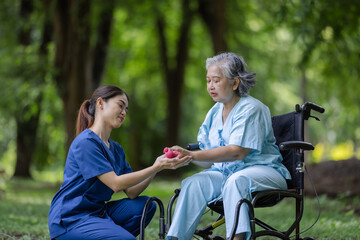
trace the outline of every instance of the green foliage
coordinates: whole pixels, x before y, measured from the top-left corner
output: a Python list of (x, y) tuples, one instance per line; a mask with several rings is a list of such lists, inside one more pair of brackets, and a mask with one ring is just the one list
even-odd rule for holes
[(359, 113), (358, 109), (359, 103), (359, 95), (355, 89), (359, 89), (359, 68), (355, 67), (359, 62), (359, 56), (360, 52), (359, 41), (360, 31), (359, 27), (360, 19), (360, 2), (334, 0), (330, 1), (323, 0), (319, 1), (306, 0), (308, 1), (283, 1), (281, 7), (281, 16), (285, 26), (293, 33), (295, 42), (293, 42), (301, 48), (301, 57), (298, 61), (299, 69), (306, 69), (306, 76), (308, 79), (308, 85), (306, 88), (308, 99), (315, 99), (327, 109), (325, 121), (326, 129), (320, 129), (321, 136), (332, 144), (337, 143), (351, 139), (355, 142), (359, 142)]
[[(146, 11), (161, 12), (166, 24), (165, 32), (169, 49), (169, 57), (174, 56), (179, 29), (180, 1), (152, 3), (144, 0), (145, 4), (134, 8), (127, 6), (118, 9), (115, 13), (114, 31), (112, 35), (112, 41), (107, 68), (104, 79), (104, 84), (115, 84), (121, 87), (130, 95), (129, 112), (126, 122), (122, 128), (113, 134), (113, 138), (123, 145), (129, 161), (133, 159), (131, 148), (142, 148), (136, 153), (141, 155), (142, 162), (146, 164), (153, 162), (155, 157), (163, 152), (166, 123), (166, 95), (171, 93), (165, 92), (165, 84), (160, 63), (159, 50), (159, 41), (156, 26), (156, 15), (151, 15), (144, 18), (132, 18), (133, 15), (143, 16)], [(210, 39), (204, 46), (204, 39), (208, 38), (207, 33), (199, 19), (195, 19), (194, 24), (191, 29), (191, 47), (189, 61), (186, 73), (185, 87), (181, 104), (183, 115), (181, 123), (181, 133), (179, 145), (184, 145), (190, 141), (196, 141), (196, 135), (199, 127), (207, 111), (211, 105), (211, 99), (202, 97), (206, 92), (204, 64), (206, 57), (211, 55)], [(138, 141), (134, 143), (128, 140), (136, 136)], [(193, 115), (194, 111), (200, 114)], [(137, 146), (128, 146), (135, 143)]]
[[(306, 99), (324, 106), (327, 111), (320, 118), (323, 122), (309, 121), (309, 140), (314, 143), (325, 142), (330, 148), (337, 144), (351, 140), (357, 149), (360, 138), (359, 111), (359, 67), (360, 5), (358, 1), (344, 0), (308, 0), (276, 1), (252, 0), (250, 1), (227, 1), (226, 14), (227, 25), (226, 40), (229, 50), (244, 56), (250, 70), (257, 73), (257, 84), (250, 93), (268, 105), (273, 115), (293, 111), (294, 105), (303, 101), (302, 94), (306, 92)], [(163, 148), (166, 125), (167, 94), (163, 74), (163, 67), (160, 60), (159, 38), (155, 21), (159, 15), (165, 22), (165, 35), (168, 48), (169, 66), (176, 64), (174, 60), (181, 21), (181, 1), (163, 1), (138, 0), (134, 1), (116, 1), (111, 39), (108, 49), (108, 56), (102, 84), (115, 84), (124, 89), (130, 96), (129, 114), (122, 128), (114, 131), (112, 138), (124, 146), (128, 160), (132, 163), (136, 156), (141, 163), (136, 168), (150, 165)], [(41, 1), (34, 3), (34, 9), (29, 22), (19, 22), (19, 11), (20, 1), (11, 1), (7, 0), (0, 3), (0, 19), (2, 23), (0, 27), (0, 76), (1, 80), (0, 97), (0, 169), (10, 169), (14, 164), (16, 128), (15, 118), (20, 116), (26, 119), (35, 113), (41, 111), (33, 171), (61, 167), (66, 156), (63, 106), (53, 79), (54, 39), (48, 46), (49, 55), (47, 59), (41, 59), (38, 54), (45, 12)], [(206, 91), (204, 63), (207, 57), (214, 55), (209, 31), (196, 11), (198, 1), (191, 1), (191, 8), (195, 13), (189, 34), (189, 56), (185, 73), (185, 84), (182, 90), (180, 137), (178, 144), (182, 146), (195, 141), (197, 133), (206, 113), (213, 103)], [(22, 25), (32, 29), (31, 44), (25, 47), (19, 45), (17, 34)], [(102, 1), (94, 0), (90, 19), (92, 28), (98, 28), (99, 13), (103, 7)], [(306, 86), (300, 86), (303, 76), (307, 79)], [(91, 36), (91, 44), (96, 43), (96, 36)]]
[(231, 1), (229, 4), (229, 14), (228, 18), (229, 26), (229, 37), (228, 39), (230, 50), (242, 55), (247, 63), (250, 70), (256, 73), (257, 83), (250, 93), (268, 105), (273, 115), (283, 114), (294, 110), (294, 105), (301, 102), (300, 89), (300, 81), (299, 72), (296, 68), (301, 52), (298, 46), (293, 44), (294, 37), (288, 27), (283, 25), (277, 20), (277, 8), (280, 4), (274, 4), (267, 1)]
[[(0, 33), (4, 33), (0, 39), (0, 73), (2, 86), (0, 89), (0, 126), (1, 130), (0, 139), (0, 170), (5, 169), (8, 174), (14, 172), (8, 169), (15, 167), (16, 153), (16, 147), (11, 147), (15, 141), (17, 128), (16, 124), (16, 120), (26, 121), (40, 112), (40, 121), (36, 138), (34, 142), (35, 154), (33, 163), (33, 167), (41, 169), (55, 162), (62, 163), (65, 158), (63, 120), (62, 106), (51, 77), (53, 70), (51, 66), (53, 54), (49, 54), (49, 59), (39, 53), (44, 15), (42, 5), (38, 2), (34, 2), (34, 10), (30, 17), (31, 21), (27, 22), (19, 21), (19, 1), (1, 1), (0, 6), (2, 12), (0, 15), (2, 22), (8, 23), (0, 25)], [(18, 41), (18, 31), (23, 25), (32, 30), (30, 37), (31, 39), (29, 45), (20, 45)], [(51, 44), (48, 48), (49, 52), (52, 52), (53, 48)], [(12, 154), (8, 153), (11, 149)]]
[(63, 107), (62, 102), (58, 96), (57, 91), (55, 87), (51, 82), (50, 76), (47, 76), (45, 80), (49, 82), (43, 85), (44, 88), (43, 93), (43, 98), (40, 106), (42, 110), (40, 118), (40, 127), (38, 131), (37, 142), (37, 150), (35, 153), (34, 160), (35, 168), (41, 170), (49, 166), (54, 166), (54, 165), (58, 167), (63, 165), (66, 153), (65, 145), (66, 133), (65, 134), (64, 129), (63, 112), (62, 114)]

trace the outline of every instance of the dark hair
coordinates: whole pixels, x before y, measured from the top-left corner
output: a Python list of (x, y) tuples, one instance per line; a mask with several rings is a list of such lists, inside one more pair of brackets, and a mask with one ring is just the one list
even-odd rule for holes
[(95, 118), (96, 101), (100, 97), (105, 101), (106, 101), (111, 98), (120, 95), (125, 95), (129, 102), (129, 98), (127, 94), (121, 89), (115, 86), (107, 85), (103, 86), (101, 86), (94, 91), (91, 98), (84, 101), (81, 106), (79, 110), (77, 119), (76, 128), (76, 136), (80, 134), (81, 132), (87, 128), (91, 127), (94, 122)]
[(248, 71), (246, 63), (242, 57), (234, 53), (229, 52), (227, 53), (222, 53), (206, 60), (206, 69), (208, 69), (211, 65), (216, 64), (222, 71), (225, 77), (229, 79), (230, 82), (234, 82), (236, 77), (240, 79), (240, 83), (237, 90), (236, 89), (236, 94), (240, 96), (248, 95), (250, 88), (254, 86), (256, 82), (255, 77), (256, 73), (251, 73)]

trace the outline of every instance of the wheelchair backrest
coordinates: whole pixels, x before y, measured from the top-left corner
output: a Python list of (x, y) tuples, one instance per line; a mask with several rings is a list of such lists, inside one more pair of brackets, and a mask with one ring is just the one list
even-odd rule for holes
[[(300, 112), (292, 112), (289, 113), (272, 117), (272, 124), (276, 140), (276, 144), (278, 147), (281, 142), (297, 140), (302, 141), (304, 140), (304, 123), (303, 114)], [(292, 179), (287, 181), (288, 189), (299, 189), (303, 188), (303, 175), (297, 174), (296, 170), (297, 162), (299, 159), (296, 155), (296, 149), (291, 149), (289, 150), (281, 151), (283, 158), (283, 163), (289, 171), (291, 175)], [(304, 161), (304, 156), (302, 152), (301, 160)]]

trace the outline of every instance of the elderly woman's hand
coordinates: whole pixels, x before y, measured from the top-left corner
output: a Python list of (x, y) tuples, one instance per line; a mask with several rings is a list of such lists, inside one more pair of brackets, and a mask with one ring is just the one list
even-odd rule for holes
[(203, 161), (205, 160), (199, 161), (195, 161), (195, 152), (192, 152), (188, 150), (182, 148), (178, 146), (175, 146), (171, 147), (171, 150), (175, 151), (180, 153), (179, 157), (186, 156), (190, 156), (192, 157), (192, 161), (191, 162), (196, 165), (202, 168), (208, 169), (209, 168), (212, 166), (213, 162)]
[(170, 149), (173, 151), (178, 152), (180, 153), (179, 157), (190, 156), (193, 158), (193, 152), (187, 150), (181, 147), (176, 145), (176, 146), (171, 147)]

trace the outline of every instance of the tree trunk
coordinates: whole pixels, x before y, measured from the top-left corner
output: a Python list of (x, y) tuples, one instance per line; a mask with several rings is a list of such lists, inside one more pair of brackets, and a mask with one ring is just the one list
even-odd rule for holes
[(75, 1), (67, 0), (58, 0), (56, 4), (54, 21), (56, 46), (55, 47), (55, 66), (57, 73), (54, 77), (58, 88), (59, 94), (64, 104), (65, 121), (67, 136), (66, 145), (68, 150), (75, 135), (76, 120), (79, 107), (84, 100), (90, 98), (93, 90), (99, 86), (104, 68), (106, 56), (106, 50), (109, 40), (111, 26), (114, 7), (114, 1), (106, 1), (102, 10), (99, 26), (99, 32), (94, 34), (97, 40), (95, 50), (91, 47), (90, 40), (93, 35), (91, 31), (91, 24), (90, 17), (92, 1), (84, 0)]
[(86, 85), (87, 76), (86, 72), (90, 57), (89, 51), (90, 45), (89, 41), (90, 37), (89, 14), (91, 1), (84, 1), (58, 0), (56, 4), (54, 24), (56, 45), (55, 46), (55, 66), (56, 70), (55, 80), (57, 84), (60, 96), (64, 104), (64, 113), (67, 136), (66, 144), (68, 149), (75, 135), (75, 122), (77, 115), (77, 111), (80, 106), (82, 101), (89, 97), (90, 93), (86, 92)]
[(110, 42), (111, 31), (112, 27), (113, 19), (113, 13), (115, 6), (115, 1), (107, 1), (102, 4), (102, 11), (100, 14), (100, 19), (97, 31), (97, 41), (93, 51), (93, 57), (94, 61), (92, 65), (93, 86), (90, 89), (91, 92), (99, 86), (102, 80), (104, 69), (106, 64), (107, 54), (107, 49)]
[(164, 32), (165, 24), (162, 17), (158, 15), (157, 25), (160, 42), (160, 53), (162, 64), (164, 67), (164, 71), (166, 86), (168, 103), (167, 108), (167, 128), (165, 141), (165, 145), (170, 146), (178, 143), (181, 110), (180, 103), (184, 82), (185, 68), (188, 56), (189, 33), (193, 15), (193, 12), (190, 8), (190, 0), (183, 0), (182, 5), (182, 23), (180, 29), (180, 35), (177, 43), (175, 67), (170, 68), (167, 48), (165, 36)]
[(226, 35), (226, 0), (199, 0), (198, 9), (199, 13), (206, 25), (210, 34), (213, 45), (214, 54), (218, 54), (227, 50), (227, 44), (225, 39)]
[[(27, 104), (16, 116), (16, 120), (17, 130), (16, 134), (17, 154), (16, 164), (15, 168), (14, 177), (31, 178), (30, 170), (30, 166), (32, 161), (32, 156), (35, 148), (36, 142), (36, 136), (37, 128), (39, 120), (39, 116), (40, 110), (39, 110), (34, 114), (29, 117), (24, 117), (29, 110), (29, 106)], [(21, 46), (25, 48), (30, 45), (31, 40), (30, 36), (31, 36), (30, 16), (33, 10), (32, 0), (22, 0), (20, 4), (20, 11), (21, 27), (18, 34), (18, 40)], [(24, 76), (24, 81), (28, 81), (31, 79), (27, 79)], [(22, 60), (25, 62), (25, 58)]]
[[(41, 109), (40, 109), (42, 98), (42, 92), (40, 91), (33, 104), (37, 104), (39, 106), (37, 111), (29, 117), (25, 117), (28, 113), (30, 106), (28, 105), (16, 116), (17, 130), (17, 135), (16, 139), (17, 147), (17, 159), (15, 168), (14, 177), (31, 178), (30, 168), (33, 161), (33, 153), (35, 152), (37, 141), (36, 141)], [(39, 48), (39, 58), (38, 79), (25, 79), (25, 81), (34, 80), (40, 89), (46, 75), (47, 57), (48, 53), (47, 48), (48, 43), (51, 41), (52, 29), (49, 10), (50, 10), (50, 2), (47, 0), (43, 1), (46, 12), (43, 28), (42, 41)], [(20, 15), (24, 24), (29, 23), (31, 13), (33, 8), (31, 0), (22, 0), (21, 5)], [(19, 36), (19, 41), (22, 46), (27, 47), (31, 42), (30, 38), (31, 32), (30, 26), (27, 26), (20, 29)]]
[(17, 128), (17, 135), (16, 139), (17, 149), (17, 159), (15, 168), (14, 177), (31, 178), (30, 167), (32, 161), (32, 157), (35, 150), (36, 142), (36, 135), (38, 127), (40, 112), (40, 110), (35, 114), (30, 117), (30, 119), (24, 119), (25, 112), (29, 110), (25, 108), (22, 114), (16, 118)]

